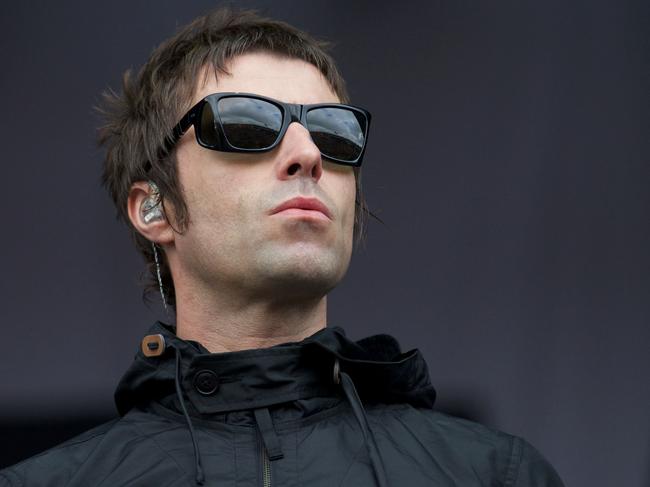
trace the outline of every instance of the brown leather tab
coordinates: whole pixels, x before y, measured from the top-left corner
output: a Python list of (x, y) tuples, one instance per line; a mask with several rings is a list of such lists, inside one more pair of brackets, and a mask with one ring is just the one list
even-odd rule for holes
[(159, 334), (154, 334), (152, 335), (148, 335), (144, 337), (141, 344), (141, 348), (144, 355), (148, 357), (152, 357), (161, 355), (165, 349), (165, 341), (163, 335)]

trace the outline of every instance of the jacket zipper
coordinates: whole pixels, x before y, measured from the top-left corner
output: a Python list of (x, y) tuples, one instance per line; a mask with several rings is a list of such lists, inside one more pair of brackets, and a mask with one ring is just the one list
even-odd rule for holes
[(271, 487), (271, 465), (263, 442), (259, 441), (262, 463), (262, 479), (263, 487)]

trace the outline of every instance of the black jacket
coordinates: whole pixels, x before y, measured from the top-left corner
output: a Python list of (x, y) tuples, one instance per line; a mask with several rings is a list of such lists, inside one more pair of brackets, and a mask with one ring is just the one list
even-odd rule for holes
[(396, 340), (388, 335), (375, 335), (356, 342), (349, 340), (341, 328), (326, 328), (300, 342), (285, 343), (268, 348), (211, 354), (198, 343), (177, 338), (172, 328), (157, 322), (146, 336), (141, 349), (116, 390), (116, 402), (121, 418), (100, 426), (43, 453), (0, 472), (0, 486), (155, 486), (194, 486), (198, 484), (223, 487), (284, 486), (414, 487), (419, 486), (514, 486), (557, 487), (563, 484), (549, 463), (525, 440), (470, 422), (432, 410), (435, 397), (425, 361), (417, 349), (402, 354)]

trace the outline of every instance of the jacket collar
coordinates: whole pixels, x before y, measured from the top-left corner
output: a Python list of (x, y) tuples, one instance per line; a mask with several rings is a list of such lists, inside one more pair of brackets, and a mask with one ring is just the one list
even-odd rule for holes
[(114, 397), (121, 416), (136, 405), (145, 405), (174, 393), (175, 362), (174, 357), (177, 349), (182, 357), (180, 364), (183, 390), (194, 410), (200, 414), (209, 414), (252, 409), (313, 397), (333, 397), (339, 394), (334, 364), (337, 358), (341, 370), (353, 378), (363, 402), (406, 402), (418, 407), (432, 407), (435, 399), (435, 391), (430, 382), (427, 365), (418, 349), (402, 353), (397, 339), (385, 334), (374, 335), (355, 342), (347, 338), (344, 330), (339, 327), (327, 327), (299, 342), (284, 343), (267, 348), (212, 354), (199, 343), (180, 339), (171, 326), (158, 322), (151, 327), (147, 336), (162, 335), (165, 348), (159, 356), (148, 357), (140, 350), (119, 384)]

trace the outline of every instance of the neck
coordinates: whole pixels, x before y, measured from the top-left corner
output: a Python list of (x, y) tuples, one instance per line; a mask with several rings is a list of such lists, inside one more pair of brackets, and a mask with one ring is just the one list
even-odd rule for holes
[(292, 301), (279, 301), (275, 299), (255, 299), (233, 296), (223, 292), (190, 290), (176, 289), (176, 332), (180, 338), (197, 341), (213, 353), (270, 347), (281, 343), (299, 341), (326, 327), (326, 296)]

